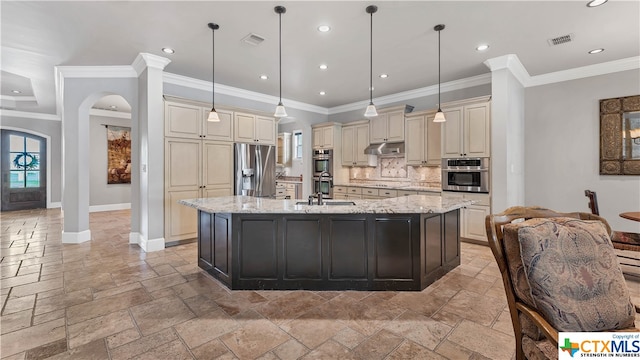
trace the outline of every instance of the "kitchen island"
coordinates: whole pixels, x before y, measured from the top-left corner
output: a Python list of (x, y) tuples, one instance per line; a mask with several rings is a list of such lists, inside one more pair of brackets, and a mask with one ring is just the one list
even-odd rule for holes
[(472, 204), (471, 201), (419, 195), (377, 200), (357, 200), (340, 204), (310, 205), (294, 200), (279, 200), (241, 196), (179, 200), (181, 204), (198, 209), (198, 265), (233, 290), (266, 289), (353, 290), (421, 290), (460, 264), (459, 227), (459, 208)]

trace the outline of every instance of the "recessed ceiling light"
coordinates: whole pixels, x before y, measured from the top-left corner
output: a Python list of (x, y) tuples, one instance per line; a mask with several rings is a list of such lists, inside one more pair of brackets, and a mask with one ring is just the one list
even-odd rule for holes
[(319, 94), (321, 95), (325, 95), (326, 94), (325, 91), (320, 91)]
[(12, 93), (16, 94), (20, 94), (22, 92), (19, 90), (12, 90)]
[(590, 54), (596, 54), (604, 51), (604, 49), (602, 48), (597, 48), (599, 49), (594, 49), (588, 52)]
[(162, 51), (165, 53), (169, 54), (173, 54), (176, 52), (173, 49), (169, 48), (165, 48), (167, 47), (163, 48), (162, 47)]
[(593, 0), (587, 3), (587, 7), (596, 7), (602, 5), (608, 1), (609, 0)]
[(478, 51), (483, 51), (488, 49), (489, 47), (490, 46), (486, 44), (482, 44), (476, 47), (477, 52)]
[(268, 76), (266, 75), (260, 75), (260, 79), (265, 80), (269, 79), (268, 78)]
[(388, 78), (388, 74), (382, 74), (378, 77), (385, 79), (383, 78)]
[(325, 70), (329, 67), (325, 64), (321, 64), (320, 66), (319, 64), (319, 68), (322, 70)]
[(322, 25), (318, 26), (318, 31), (323, 32), (327, 32), (331, 30), (330, 26), (326, 25)]
[(109, 107), (112, 109), (116, 109), (119, 108), (115, 105), (110, 105)]

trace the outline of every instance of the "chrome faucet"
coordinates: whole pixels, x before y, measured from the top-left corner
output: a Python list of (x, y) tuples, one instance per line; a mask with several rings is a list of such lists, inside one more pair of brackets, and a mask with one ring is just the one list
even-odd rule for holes
[(330, 177), (331, 179), (331, 175), (328, 171), (324, 171), (319, 175), (318, 180), (318, 191), (317, 195), (318, 199), (318, 205), (323, 205), (323, 194), (321, 188), (322, 190), (323, 177), (327, 177), (330, 179), (326, 180), (326, 182), (330, 188), (331, 186), (331, 182)]

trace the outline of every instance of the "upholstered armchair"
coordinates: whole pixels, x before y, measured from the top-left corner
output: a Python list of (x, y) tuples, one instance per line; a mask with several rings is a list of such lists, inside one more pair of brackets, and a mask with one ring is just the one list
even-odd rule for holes
[(516, 359), (558, 359), (558, 332), (563, 331), (640, 331), (634, 327), (635, 312), (639, 310), (632, 304), (628, 290), (609, 237), (611, 230), (606, 220), (596, 215), (585, 213), (561, 213), (538, 207), (512, 207), (501, 213), (487, 216), (486, 221), (487, 234), (490, 246), (501, 272), (515, 335)]

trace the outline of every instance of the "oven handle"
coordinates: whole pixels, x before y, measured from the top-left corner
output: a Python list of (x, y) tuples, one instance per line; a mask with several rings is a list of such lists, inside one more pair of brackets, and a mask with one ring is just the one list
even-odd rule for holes
[(488, 169), (444, 169), (441, 171), (446, 172), (488, 172)]

